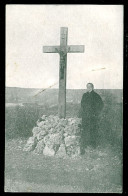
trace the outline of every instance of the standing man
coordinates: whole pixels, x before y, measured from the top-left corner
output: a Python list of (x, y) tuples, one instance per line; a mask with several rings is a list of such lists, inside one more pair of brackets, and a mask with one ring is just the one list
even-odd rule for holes
[(98, 117), (103, 107), (103, 102), (100, 96), (94, 90), (94, 86), (92, 83), (88, 83), (87, 86), (87, 93), (84, 93), (82, 97), (81, 103), (82, 117), (82, 126), (81, 143), (81, 153), (84, 154), (85, 147), (89, 145), (93, 146), (95, 148), (97, 144), (98, 132)]

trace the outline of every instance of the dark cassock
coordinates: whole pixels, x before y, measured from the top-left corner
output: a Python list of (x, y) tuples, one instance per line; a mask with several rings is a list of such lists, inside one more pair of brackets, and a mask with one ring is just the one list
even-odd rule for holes
[(82, 97), (81, 103), (81, 107), (82, 123), (81, 143), (81, 149), (84, 149), (89, 145), (93, 146), (95, 148), (97, 146), (98, 130), (98, 124), (99, 114), (100, 114), (103, 107), (103, 102), (99, 94), (98, 94), (93, 90), (90, 92), (84, 93)]

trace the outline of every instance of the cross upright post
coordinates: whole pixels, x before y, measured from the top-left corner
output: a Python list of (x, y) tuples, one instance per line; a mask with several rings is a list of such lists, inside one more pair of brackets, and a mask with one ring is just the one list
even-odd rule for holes
[(66, 27), (61, 27), (60, 32), (60, 46), (43, 46), (43, 52), (46, 53), (59, 53), (60, 57), (59, 78), (59, 90), (58, 103), (59, 101), (58, 108), (58, 116), (61, 118), (65, 118), (66, 116), (66, 84), (67, 60), (67, 53), (73, 53), (78, 52), (76, 53), (84, 52), (84, 46), (82, 45), (67, 45), (68, 33), (68, 28)]
[(59, 95), (58, 99), (59, 103), (58, 108), (58, 114), (60, 118), (65, 118), (66, 114), (66, 80), (67, 64), (67, 40), (68, 28), (63, 28), (62, 26), (60, 36), (60, 60), (59, 77)]

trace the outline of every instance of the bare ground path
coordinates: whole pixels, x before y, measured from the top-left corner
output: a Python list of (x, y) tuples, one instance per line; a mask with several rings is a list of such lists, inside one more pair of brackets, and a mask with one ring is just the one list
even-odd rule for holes
[(31, 152), (23, 152), (23, 147), (27, 140), (18, 139), (6, 140), (5, 153), (5, 191), (8, 192), (71, 192), (94, 193), (122, 193), (122, 155), (119, 149), (109, 146), (100, 147), (95, 150), (88, 147), (85, 154), (82, 157), (73, 159), (69, 158), (66, 159), (53, 157), (47, 157), (43, 155), (38, 155)]

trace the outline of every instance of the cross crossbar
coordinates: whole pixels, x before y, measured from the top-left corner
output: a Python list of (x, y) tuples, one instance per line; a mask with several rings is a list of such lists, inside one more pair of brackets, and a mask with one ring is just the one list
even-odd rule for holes
[(43, 52), (46, 53), (59, 53), (60, 47), (61, 46), (43, 46)]
[[(84, 45), (69, 45), (65, 48), (67, 49), (67, 53), (80, 53), (84, 52)], [(43, 52), (46, 53), (60, 53), (61, 49), (60, 51), (60, 46), (43, 46)]]
[(84, 53), (84, 45), (68, 45), (68, 53)]

